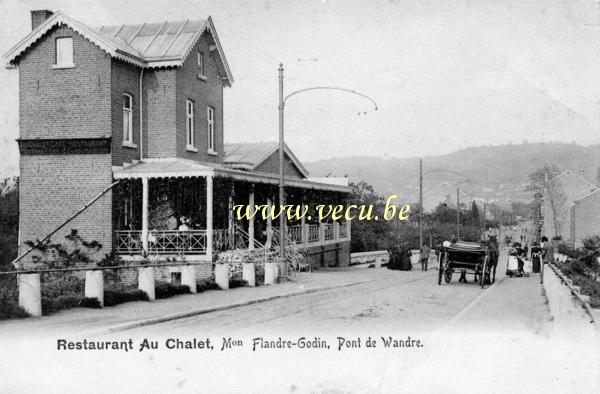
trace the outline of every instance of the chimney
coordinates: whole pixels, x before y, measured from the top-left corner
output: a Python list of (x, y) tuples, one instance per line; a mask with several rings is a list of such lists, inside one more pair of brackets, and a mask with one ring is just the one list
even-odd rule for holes
[(31, 18), (32, 30), (33, 30), (52, 15), (53, 13), (52, 11), (46, 10), (32, 10), (31, 13)]

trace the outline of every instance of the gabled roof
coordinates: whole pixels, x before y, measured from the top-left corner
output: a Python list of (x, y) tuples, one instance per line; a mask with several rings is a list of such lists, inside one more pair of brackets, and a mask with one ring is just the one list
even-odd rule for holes
[(549, 182), (553, 184), (560, 183), (561, 188), (566, 198), (570, 203), (599, 189), (596, 185), (588, 181), (581, 176), (569, 170), (567, 170), (551, 179)]
[[(228, 167), (249, 170), (254, 170), (267, 160), (274, 153), (278, 152), (279, 146), (277, 142), (261, 142), (257, 143), (226, 143), (224, 149), (224, 164)], [(289, 148), (287, 145), (284, 145), (284, 152), (304, 177), (308, 177), (308, 172), (306, 169)]]
[(222, 78), (230, 85), (234, 80), (228, 65), (211, 17), (205, 20), (189, 20), (177, 22), (166, 22), (151, 24), (111, 26), (103, 26), (99, 28), (92, 28), (58, 11), (43, 22), (4, 55), (10, 65), (15, 65), (18, 61), (18, 57), (52, 28), (63, 25), (68, 26), (113, 57), (145, 68), (170, 67), (177, 67), (182, 65), (204, 32), (210, 33), (214, 40), (214, 44), (211, 49), (218, 51), (218, 64)]

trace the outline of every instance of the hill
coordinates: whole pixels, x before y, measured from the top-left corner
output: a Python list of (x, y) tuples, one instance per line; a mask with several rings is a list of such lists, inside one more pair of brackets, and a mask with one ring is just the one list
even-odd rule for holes
[[(561, 171), (569, 169), (580, 173), (584, 178), (595, 183), (597, 170), (600, 165), (600, 145), (583, 146), (572, 143), (529, 143), (525, 142), (521, 144), (470, 147), (445, 155), (423, 157), (423, 172), (443, 169), (461, 172), (470, 181), (460, 184), (461, 189), (471, 196), (489, 199), (500, 198), (513, 199), (527, 199), (532, 197), (524, 189), (530, 173), (546, 164), (557, 166)], [(376, 190), (384, 195), (399, 194), (404, 200), (413, 202), (418, 199), (419, 183), (419, 158), (385, 158), (369, 156), (355, 156), (353, 157), (334, 158), (305, 164), (312, 176), (339, 176), (348, 175), (353, 182), (364, 180), (373, 185)], [(432, 173), (424, 178), (424, 192), (443, 180), (462, 181), (462, 176), (446, 173)]]

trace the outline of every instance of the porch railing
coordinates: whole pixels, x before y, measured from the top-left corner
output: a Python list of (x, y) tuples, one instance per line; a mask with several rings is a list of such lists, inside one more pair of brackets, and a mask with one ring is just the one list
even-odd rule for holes
[[(157, 255), (164, 254), (206, 254), (206, 230), (189, 230), (185, 231), (169, 230), (149, 230), (148, 235), (148, 253)], [(307, 244), (315, 244), (324, 241), (331, 241), (337, 239), (347, 239), (349, 235), (349, 222), (339, 223), (337, 232), (333, 223), (312, 224), (306, 224)], [(236, 231), (230, 231), (226, 229), (213, 229), (213, 250), (219, 252), (239, 248), (249, 248), (249, 237), (246, 232), (236, 227)], [(121, 230), (115, 232), (115, 243), (116, 251), (120, 254), (142, 254), (141, 230)], [(301, 225), (287, 226), (289, 243), (302, 244), (303, 240), (303, 229)], [(273, 226), (273, 246), (278, 244), (277, 228)], [(265, 246), (254, 238), (254, 249), (261, 249)]]
[[(155, 254), (185, 254), (189, 253), (194, 254), (206, 253), (206, 230), (190, 230), (186, 231), (170, 230), (152, 230), (148, 232), (148, 252), (150, 255)], [(129, 231), (116, 231), (116, 243), (118, 252), (126, 254), (137, 254), (142, 252), (141, 230)]]
[(297, 243), (302, 243), (302, 225), (296, 225), (292, 226), (287, 226), (288, 233), (288, 237), (292, 242)]
[(332, 223), (328, 223), (324, 224), (324, 239), (326, 240), (330, 240), (334, 239), (335, 235), (334, 228), (334, 224)]
[(320, 227), (317, 223), (316, 225), (310, 224), (312, 225), (308, 225), (308, 243), (310, 243), (319, 242), (320, 238)]

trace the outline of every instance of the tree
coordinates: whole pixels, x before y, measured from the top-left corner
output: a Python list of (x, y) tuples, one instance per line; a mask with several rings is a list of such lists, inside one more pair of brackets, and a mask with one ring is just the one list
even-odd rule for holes
[(546, 165), (540, 168), (529, 174), (529, 179), (524, 191), (532, 192), (534, 197), (537, 195), (542, 196), (544, 193), (544, 189), (546, 185), (547, 180), (551, 179), (556, 176), (559, 172), (558, 168), (554, 165)]

